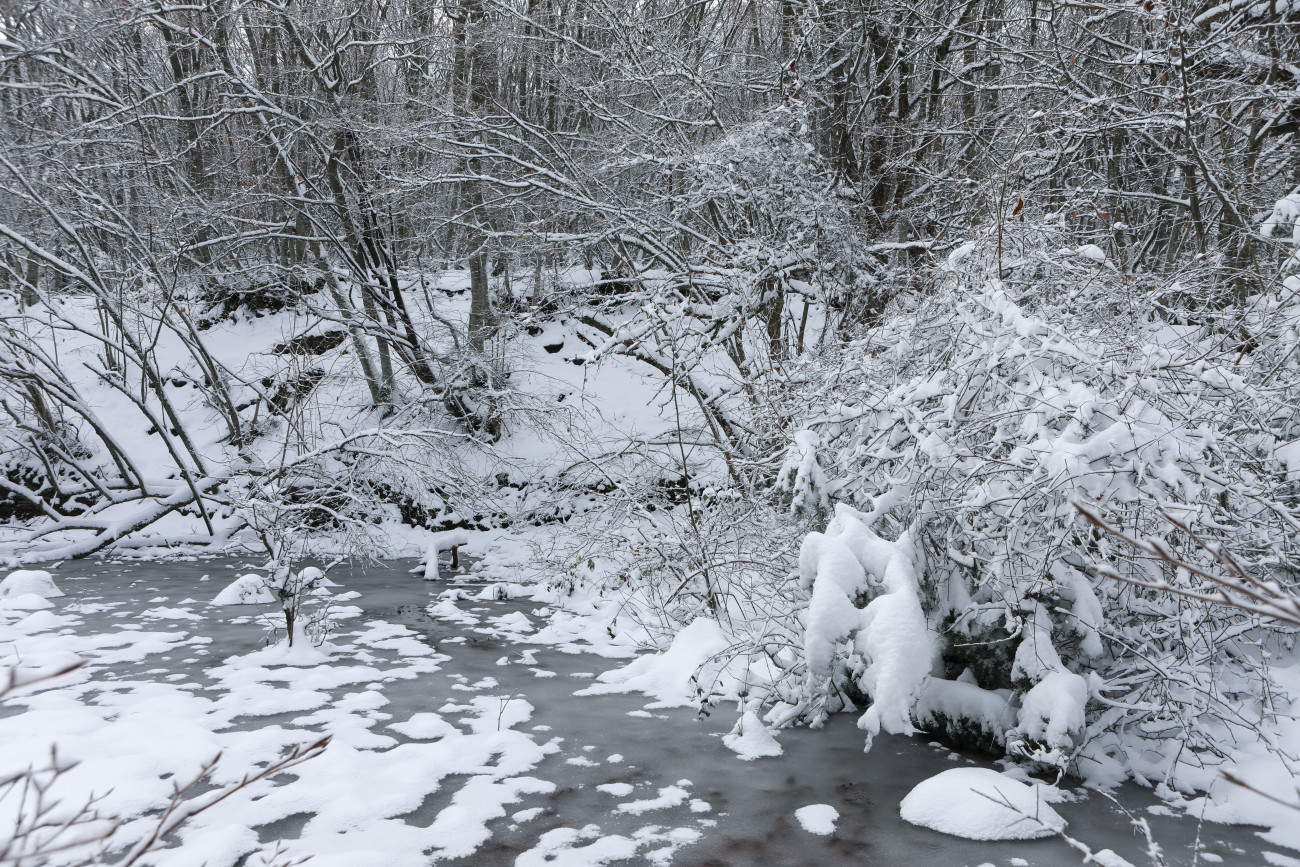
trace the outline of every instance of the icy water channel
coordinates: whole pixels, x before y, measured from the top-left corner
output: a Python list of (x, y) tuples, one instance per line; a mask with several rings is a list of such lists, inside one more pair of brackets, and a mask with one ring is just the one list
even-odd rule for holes
[[(781, 733), (784, 756), (741, 762), (719, 739), (736, 722), (733, 708), (720, 708), (704, 720), (688, 709), (646, 710), (647, 698), (635, 695), (574, 696), (600, 672), (627, 662), (528, 644), (528, 632), (544, 623), (549, 607), (527, 600), (460, 599), (461, 623), (433, 615), (427, 608), (457, 584), (475, 596), (484, 584), (462, 574), (427, 583), (409, 574), (410, 562), (331, 575), (345, 599), (333, 643), (345, 650), (309, 669), (337, 668), (341, 675), (312, 684), (316, 699), (246, 698), (220, 724), (233, 732), (332, 733), (337, 740), (317, 763), (361, 757), (336, 775), (358, 800), (336, 828), (320, 828), (326, 811), (318, 805), (273, 807), (274, 796), (304, 785), (311, 772), (272, 791), (265, 824), (237, 813), (185, 839), (186, 847), (207, 846), (202, 860), (221, 865), (224, 849), (232, 866), (261, 864), (249, 847), (279, 843), (295, 854), (313, 854), (316, 864), (446, 863), (470, 865), (648, 863), (684, 865), (1069, 865), (1082, 860), (1060, 840), (998, 843), (969, 842), (906, 824), (898, 816), (898, 803), (916, 782), (960, 764), (989, 762), (916, 739), (882, 736), (868, 755), (849, 714), (834, 719), (822, 730), (795, 729)], [(213, 676), (223, 660), (256, 654), (267, 633), (253, 606), (214, 607), (207, 603), (229, 581), (259, 564), (251, 560), (210, 559), (190, 562), (63, 563), (53, 573), (66, 595), (41, 623), (68, 640), (142, 630), (174, 636), (146, 653), (97, 656), (86, 677), (112, 692), (112, 684), (169, 684), (221, 702), (241, 688), (237, 676)], [(1126, 808), (1148, 820), (1169, 864), (1265, 864), (1272, 860), (1252, 828), (1204, 824), (1164, 815), (1148, 792), (1131, 786), (1117, 793)], [(459, 713), (473, 714), (472, 731), (513, 728), (519, 741), (477, 768), (443, 770), (409, 801), (365, 782), (368, 767), (388, 777), (391, 789), (403, 786), (403, 761), (382, 766), (383, 754), (446, 740)], [(1149, 863), (1127, 817), (1105, 798), (1078, 789), (1076, 801), (1056, 805), (1074, 835), (1096, 850), (1111, 848), (1138, 866)], [(841, 814), (833, 835), (818, 836), (803, 830), (793, 813), (810, 804), (832, 804)], [(41, 632), (11, 616), (0, 637), (18, 647), (40, 647)], [(398, 659), (418, 651), (417, 643), (437, 651), (419, 667), (399, 676)], [(519, 769), (494, 773), (520, 744), (537, 746)], [(328, 850), (366, 832), (352, 855)], [(8, 725), (27, 709), (12, 703), (0, 711)], [(385, 840), (416, 857), (384, 857)], [(362, 658), (370, 672), (345, 675)], [(367, 826), (366, 809), (388, 824)], [(141, 762), (140, 774), (157, 773), (157, 765)], [(82, 701), (104, 701), (83, 688)], [(181, 856), (158, 864), (192, 863)]]

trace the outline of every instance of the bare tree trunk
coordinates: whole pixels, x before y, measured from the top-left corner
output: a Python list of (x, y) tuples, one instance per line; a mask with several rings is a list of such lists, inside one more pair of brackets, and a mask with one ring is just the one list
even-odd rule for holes
[(469, 260), (471, 303), (468, 326), (470, 345), (475, 352), (481, 355), (485, 349), (486, 341), (490, 335), (494, 323), (490, 304), (487, 255), (481, 248), (470, 256)]

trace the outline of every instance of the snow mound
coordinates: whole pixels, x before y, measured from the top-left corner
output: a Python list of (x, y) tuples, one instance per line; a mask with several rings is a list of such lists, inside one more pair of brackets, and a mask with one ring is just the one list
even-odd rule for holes
[(409, 738), (416, 740), (433, 740), (460, 735), (460, 730), (436, 713), (430, 712), (419, 712), (412, 715), (408, 721), (391, 724), (389, 728)]
[(1044, 801), (1037, 789), (986, 768), (957, 768), (943, 772), (920, 783), (900, 803), (900, 816), (907, 822), (959, 837), (980, 841), (1031, 839), (1051, 836), (1064, 828), (1067, 822)]
[(41, 570), (16, 570), (8, 575), (0, 584), (0, 598), (34, 595), (45, 599), (64, 596), (65, 595), (55, 584), (49, 572)]
[(796, 818), (805, 831), (823, 836), (832, 834), (839, 816), (838, 811), (833, 806), (826, 804), (816, 804), (803, 807), (795, 811)]
[(698, 618), (677, 634), (667, 651), (639, 657), (625, 667), (601, 674), (593, 685), (575, 693), (581, 696), (641, 691), (657, 700), (647, 707), (658, 708), (689, 706), (695, 701), (697, 689), (692, 682), (696, 671), (714, 655), (726, 649), (728, 642), (717, 622), (710, 618)]
[(763, 757), (779, 756), (783, 754), (783, 749), (759, 717), (751, 710), (747, 710), (731, 731), (723, 737), (724, 744), (739, 755), (740, 759), (748, 761)]
[(17, 595), (0, 596), (0, 609), (4, 609), (20, 611), (33, 611), (54, 608), (53, 604), (44, 597), (34, 593), (25, 593)]
[(296, 667), (301, 668), (317, 666), (331, 662), (331, 652), (335, 652), (339, 649), (326, 641), (316, 645), (299, 623), (295, 627), (292, 645), (284, 639), (229, 662), (232, 670), (242, 668), (250, 671), (275, 666)]
[(275, 596), (260, 575), (251, 573), (240, 577), (227, 586), (213, 599), (211, 604), (220, 606), (231, 605), (266, 603), (277, 601)]
[(494, 627), (505, 632), (522, 633), (532, 632), (535, 628), (526, 615), (518, 611), (491, 619)]

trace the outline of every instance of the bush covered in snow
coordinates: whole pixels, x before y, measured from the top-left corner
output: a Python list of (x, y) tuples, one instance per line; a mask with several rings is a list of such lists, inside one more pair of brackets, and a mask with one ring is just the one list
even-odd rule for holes
[[(1121, 575), (1193, 589), (1201, 580), (1159, 558), (1138, 554), (1080, 521), (1074, 501), (1097, 508), (1122, 527), (1163, 538), (1170, 551), (1191, 564), (1209, 564), (1210, 554), (1160, 518), (1161, 510), (1195, 528), (1209, 544), (1226, 543), (1257, 573), (1294, 587), (1297, 485), (1290, 448), (1300, 436), (1295, 406), (1300, 361), (1294, 356), (1300, 306), (1282, 285), (1258, 294), (1239, 309), (1192, 309), (1177, 286), (1153, 287), (1054, 250), (1054, 234), (1046, 229), (999, 269), (991, 249), (973, 247), (941, 269), (932, 293), (904, 298), (883, 320), (810, 371), (828, 385), (790, 451), (791, 478), (825, 477), (840, 505), (824, 531), (809, 534), (802, 548), (806, 680), (784, 694), (806, 719), (869, 702), (862, 728), (907, 731), (913, 725), (1103, 780), (1130, 774), (1188, 785), (1209, 783), (1203, 768), (1224, 758), (1224, 744), (1254, 733), (1288, 703), (1270, 667), (1270, 653), (1286, 652), (1293, 640), (1230, 609), (1101, 578), (1093, 566), (1106, 563)], [(793, 504), (801, 515), (814, 500), (809, 487)]]

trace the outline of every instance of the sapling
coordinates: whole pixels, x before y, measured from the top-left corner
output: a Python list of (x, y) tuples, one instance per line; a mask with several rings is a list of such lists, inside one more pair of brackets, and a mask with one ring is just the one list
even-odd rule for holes
[(293, 647), (296, 639), (305, 638), (317, 646), (324, 641), (329, 632), (331, 625), (329, 614), (330, 602), (327, 591), (324, 591), (325, 573), (320, 568), (308, 566), (297, 571), (286, 565), (278, 565), (267, 584), (279, 600), (284, 617), (284, 626), (289, 647)]

